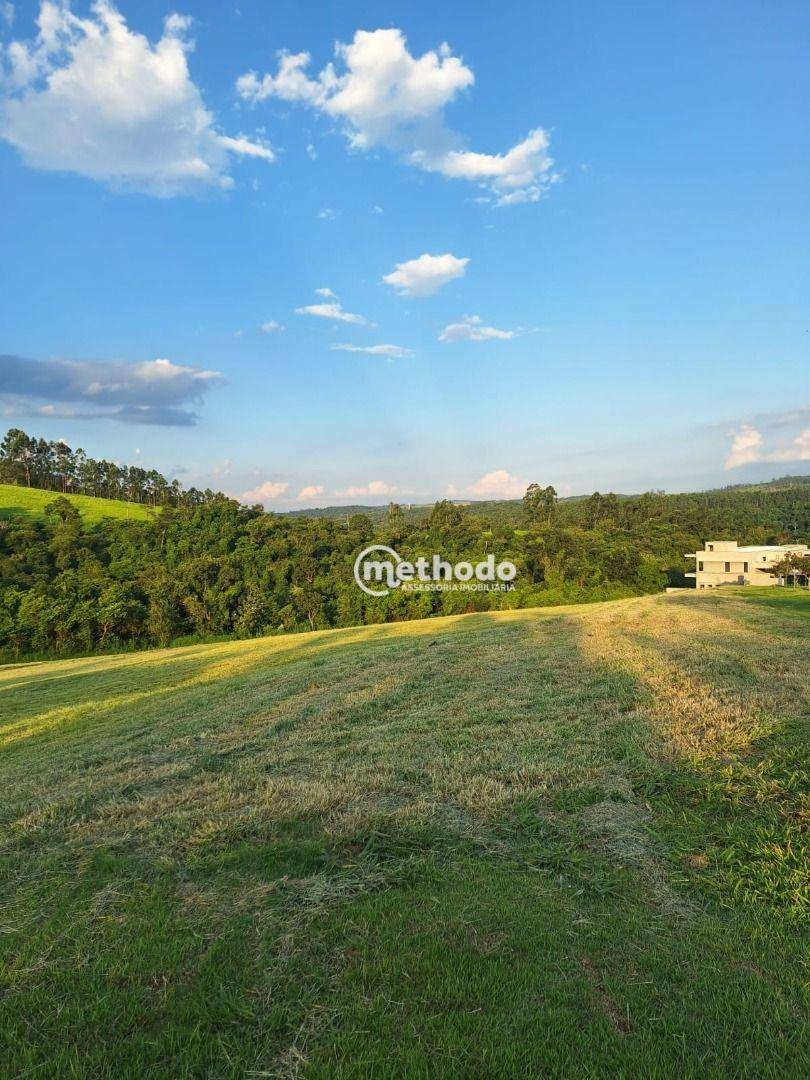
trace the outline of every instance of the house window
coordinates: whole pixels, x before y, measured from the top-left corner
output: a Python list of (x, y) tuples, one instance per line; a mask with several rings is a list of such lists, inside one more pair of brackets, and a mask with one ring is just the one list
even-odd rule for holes
[(707, 550), (709, 551), (713, 551), (714, 549), (714, 545), (712, 544), (707, 544)]
[(749, 565), (747, 561), (746, 560), (743, 564), (743, 572), (747, 574), (749, 571)]
[(698, 570), (702, 572), (704, 568), (704, 564), (703, 561), (699, 561), (698, 564)]
[(728, 561), (724, 563), (724, 572), (726, 573), (730, 573), (730, 561), (729, 563)]

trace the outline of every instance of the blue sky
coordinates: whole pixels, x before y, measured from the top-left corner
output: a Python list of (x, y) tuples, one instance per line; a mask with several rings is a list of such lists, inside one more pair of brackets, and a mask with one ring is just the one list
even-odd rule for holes
[(92, 9), (75, 4), (0, 3), (0, 242), (5, 270), (0, 308), (0, 405), (6, 422), (123, 461), (139, 460), (182, 479), (284, 508), (331, 503), (515, 496), (533, 479), (566, 493), (698, 488), (807, 470), (810, 453), (809, 203), (810, 6), (799, 2), (461, 4), (128, 2)]

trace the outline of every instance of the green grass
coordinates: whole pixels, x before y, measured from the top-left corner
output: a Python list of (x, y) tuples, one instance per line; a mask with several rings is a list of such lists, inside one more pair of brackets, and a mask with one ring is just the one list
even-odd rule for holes
[(773, 608), (784, 613), (790, 613), (805, 618), (810, 618), (810, 591), (805, 587), (796, 587), (792, 586), (750, 587), (733, 588), (734, 595), (744, 594), (747, 600)]
[(0, 667), (0, 858), (0, 1070), (3, 1076), (92, 1077), (564, 1077), (780, 1077), (805, 1075), (808, 1047), (802, 971), (808, 872), (802, 829), (807, 813), (807, 634), (794, 613), (724, 593), (641, 598), (576, 608), (495, 613), (124, 655)]
[[(66, 497), (78, 510), (87, 524), (94, 524), (105, 518), (114, 518), (130, 520), (145, 520), (157, 513), (154, 509), (140, 504), (82, 495), (67, 495)], [(0, 520), (21, 516), (43, 517), (45, 511), (45, 507), (59, 497), (59, 493), (13, 485), (0, 485)]]

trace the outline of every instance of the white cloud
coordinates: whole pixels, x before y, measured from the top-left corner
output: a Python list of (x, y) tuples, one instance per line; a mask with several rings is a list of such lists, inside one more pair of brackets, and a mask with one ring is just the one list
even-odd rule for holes
[(240, 155), (262, 159), (271, 164), (276, 160), (276, 156), (271, 147), (266, 143), (251, 139), (244, 135), (233, 137), (221, 135), (219, 139), (220, 145), (232, 152)]
[(325, 84), (321, 86), (309, 79), (303, 69), (309, 64), (311, 57), (306, 51), (294, 55), (281, 50), (278, 54), (279, 60), (279, 68), (275, 77), (266, 74), (260, 81), (255, 72), (245, 73), (236, 80), (236, 90), (241, 97), (254, 103), (272, 96), (291, 102), (307, 102), (316, 103), (322, 101)]
[[(528, 481), (523, 480), (502, 469), (497, 469), (486, 474), (477, 481), (471, 484), (464, 490), (465, 494), (486, 499), (514, 499), (522, 497), (529, 485)], [(452, 494), (460, 494), (455, 489), (451, 486)]]
[(167, 359), (158, 358), (152, 361), (146, 361), (133, 365), (133, 371), (135, 378), (147, 383), (176, 384), (180, 381), (192, 383), (201, 380), (220, 379), (220, 373), (212, 370), (202, 370), (174, 363)]
[(327, 299), (331, 299), (338, 300), (337, 294), (327, 287), (315, 289), (315, 294)]
[(725, 469), (736, 468), (748, 463), (761, 460), (763, 438), (760, 432), (748, 425), (742, 425), (738, 430), (730, 432), (733, 437), (732, 445), (725, 462)]
[(311, 54), (280, 52), (277, 74), (260, 77), (251, 71), (237, 79), (236, 88), (243, 99), (256, 103), (271, 97), (304, 104), (342, 123), (351, 147), (364, 150), (382, 146), (401, 154), (411, 165), (452, 178), (476, 182), (494, 193), (498, 206), (537, 200), (553, 178), (548, 135), (542, 128), (534, 128), (525, 139), (503, 153), (489, 154), (466, 150), (463, 139), (444, 125), (443, 109), (475, 82), (472, 70), (444, 44), (418, 57), (411, 54), (401, 29), (357, 30), (351, 43), (335, 45), (336, 63), (328, 63), (314, 79), (307, 75)]
[(765, 441), (761, 432), (749, 424), (744, 424), (728, 433), (732, 436), (732, 444), (725, 462), (725, 469), (732, 469), (756, 462), (779, 462), (810, 461), (810, 427), (802, 429), (788, 444), (766, 450)]
[(187, 407), (201, 401), (205, 395), (222, 381), (218, 372), (175, 363), (163, 358), (131, 364), (118, 361), (83, 361), (64, 359), (37, 361), (11, 355), (1, 355), (0, 360), (0, 396), (13, 398), (23, 405), (44, 400), (49, 407), (55, 402), (70, 406), (82, 406), (81, 415), (74, 410), (69, 414), (87, 419), (112, 419), (131, 424), (192, 426), (198, 418)]
[(315, 292), (324, 297), (333, 297), (329, 302), (315, 304), (299, 307), (295, 309), (296, 314), (307, 315), (349, 324), (372, 327), (374, 324), (361, 315), (345, 311), (337, 297), (329, 289), (319, 289)]
[(312, 143), (306, 145), (306, 152), (310, 159), (313, 161), (317, 160), (318, 155), (316, 149)]
[(343, 351), (353, 353), (362, 353), (374, 356), (380, 356), (389, 359), (403, 359), (412, 357), (414, 354), (413, 350), (399, 346), (390, 344), (381, 344), (369, 346), (356, 346), (348, 344), (332, 344), (331, 349), (338, 351)]
[(264, 141), (220, 134), (189, 72), (187, 58), (194, 45), (187, 35), (191, 20), (176, 14), (167, 16), (161, 37), (154, 45), (144, 36), (129, 29), (123, 17), (108, 0), (97, 0), (88, 19), (78, 18), (65, 3), (43, 0), (37, 21), (38, 33), (33, 42), (13, 41), (0, 57), (0, 81), (6, 93), (0, 107), (0, 136), (17, 148), (27, 164), (39, 168), (72, 172), (126, 190), (169, 196), (215, 187), (230, 188), (229, 155), (248, 156), (273, 162), (273, 151)]
[(260, 329), (263, 334), (279, 333), (284, 331), (285, 327), (277, 321), (272, 319), (261, 324)]
[(775, 462), (806, 461), (810, 460), (810, 428), (806, 428), (797, 435), (787, 447), (775, 450), (766, 456), (766, 460)]
[(496, 204), (502, 206), (538, 201), (544, 189), (554, 178), (549, 172), (554, 161), (548, 156), (549, 136), (543, 129), (537, 128), (530, 132), (526, 139), (503, 154), (485, 154), (468, 151), (451, 151), (433, 165), (425, 166), (450, 178), (461, 178), (486, 184), (497, 197)]
[(11, 27), (14, 21), (15, 15), (15, 11), (14, 4), (9, 1), (11, 0), (5, 0), (0, 6), (0, 11), (4, 20), (9, 27)]
[(450, 343), (464, 341), (482, 342), (492, 340), (509, 340), (515, 337), (517, 332), (512, 330), (503, 330), (483, 325), (481, 317), (465, 315), (459, 322), (448, 324), (440, 334), (438, 338), (440, 342)]
[(321, 485), (309, 485), (301, 488), (296, 498), (297, 501), (306, 501), (323, 495), (325, 488)]
[(385, 497), (394, 493), (396, 488), (381, 480), (374, 480), (363, 486), (351, 486), (344, 491), (337, 494), (341, 497), (348, 498), (375, 497)]
[(241, 502), (249, 504), (258, 503), (264, 504), (271, 501), (276, 500), (283, 496), (288, 489), (289, 485), (285, 482), (266, 481), (256, 487), (245, 492), (239, 497)]
[(420, 297), (431, 295), (448, 282), (465, 275), (469, 258), (459, 258), (449, 253), (437, 256), (424, 254), (415, 259), (396, 265), (395, 270), (384, 276), (382, 280), (393, 287), (401, 295)]
[(330, 208), (327, 207), (320, 210), (317, 215), (318, 219), (323, 220), (333, 220), (336, 216), (335, 212)]

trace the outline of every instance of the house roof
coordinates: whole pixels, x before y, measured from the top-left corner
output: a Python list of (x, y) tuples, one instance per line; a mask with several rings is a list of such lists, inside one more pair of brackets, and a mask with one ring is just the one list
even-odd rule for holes
[(788, 551), (804, 547), (805, 545), (797, 543), (789, 545), (756, 545), (739, 547), (735, 550), (742, 552), (759, 551)]

